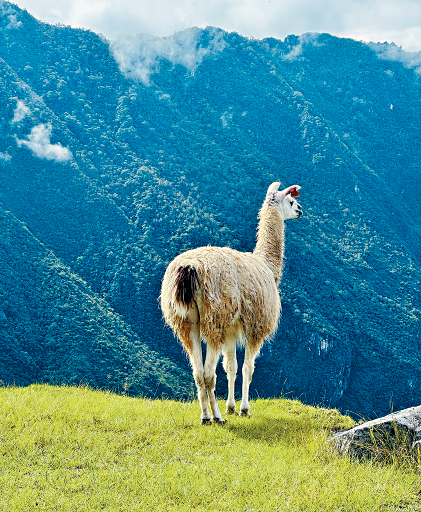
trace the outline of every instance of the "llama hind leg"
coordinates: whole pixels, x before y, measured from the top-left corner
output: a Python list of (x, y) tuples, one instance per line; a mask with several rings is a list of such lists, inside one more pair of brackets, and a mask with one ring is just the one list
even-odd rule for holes
[(207, 346), (206, 359), (205, 363), (204, 372), (205, 384), (209, 402), (210, 407), (212, 414), (212, 418), (215, 423), (224, 423), (225, 421), (222, 417), (218, 407), (215, 390), (216, 382), (216, 368), (220, 355), (220, 350), (213, 349), (208, 342)]
[(236, 408), (234, 390), (237, 371), (238, 368), (236, 354), (236, 340), (234, 339), (230, 341), (226, 341), (222, 349), (223, 354), (224, 358), (223, 363), (224, 368), (227, 375), (228, 383), (228, 398), (226, 404), (226, 411), (229, 415), (235, 413)]
[(259, 353), (261, 344), (257, 346), (259, 348), (253, 347), (248, 343), (246, 345), (245, 352), (244, 361), (242, 369), (243, 380), (242, 385), (242, 401), (240, 407), (240, 416), (250, 417), (249, 394), (249, 389), (254, 371), (254, 365), (255, 359)]
[(200, 333), (200, 323), (199, 316), (196, 306), (189, 311), (189, 319), (191, 323), (190, 329), (188, 335), (188, 342), (182, 344), (189, 349), (187, 349), (193, 371), (193, 375), (196, 385), (198, 398), (201, 409), (201, 424), (210, 424), (211, 420), (208, 408), (208, 402), (206, 390), (202, 351), (202, 347)]
[(208, 406), (208, 401), (206, 389), (205, 376), (203, 364), (202, 353), (201, 341), (199, 334), (197, 342), (193, 342), (193, 350), (190, 355), (190, 359), (193, 369), (193, 374), (197, 389), (198, 399), (200, 404), (201, 410), (201, 424), (209, 424), (211, 421), (211, 417), (209, 413)]

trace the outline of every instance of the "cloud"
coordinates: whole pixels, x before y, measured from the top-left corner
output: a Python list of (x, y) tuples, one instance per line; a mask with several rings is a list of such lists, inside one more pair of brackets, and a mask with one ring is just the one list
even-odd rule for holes
[(355, 40), (367, 42), (385, 42), (394, 43), (402, 47), (405, 51), (412, 52), (418, 52), (421, 48), (421, 26), (415, 27), (387, 29), (380, 26), (378, 27), (364, 27), (364, 26), (344, 31), (342, 35), (344, 37), (348, 37)]
[(19, 28), (22, 24), (22, 22), (17, 20), (17, 15), (18, 15), (17, 11), (13, 8), (11, 4), (4, 2), (0, 0), (0, 15), (6, 17), (9, 21), (5, 28), (7, 30)]
[(232, 110), (231, 112), (232, 106), (231, 108), (230, 106), (229, 111), (225, 111), (220, 118), (222, 122), (222, 124), (224, 128), (228, 128), (231, 121), (232, 121), (233, 115)]
[(172, 36), (161, 38), (143, 34), (136, 36), (127, 36), (116, 41), (110, 43), (110, 49), (122, 72), (127, 76), (149, 85), (149, 79), (151, 74), (159, 70), (159, 59), (166, 59), (174, 65), (180, 64), (186, 68), (193, 74), (206, 55), (212, 54), (222, 51), (226, 44), (223, 38), (224, 33), (218, 29), (209, 28), (209, 40), (206, 47), (201, 45), (200, 38), (203, 32), (200, 28), (195, 27), (178, 33)]
[(70, 150), (64, 147), (59, 143), (55, 144), (51, 144), (50, 139), (52, 131), (52, 126), (50, 122), (46, 124), (40, 124), (32, 128), (31, 131), (26, 140), (20, 140), (16, 138), (17, 145), (21, 148), (22, 144), (32, 151), (34, 155), (42, 159), (53, 160), (57, 162), (64, 162), (70, 160), (72, 157)]
[(21, 21), (17, 21), (17, 16), (15, 15), (9, 15), (8, 18), (9, 18), (9, 22), (5, 29), (9, 29), (18, 28), (23, 25)]
[(17, 100), (17, 105), (15, 110), (13, 119), (11, 121), (12, 124), (17, 123), (24, 119), (25, 116), (31, 114), (31, 110), (27, 107), (23, 101), (19, 100)]
[(299, 43), (292, 48), (290, 52), (282, 57), (283, 60), (287, 60), (291, 61), (296, 60), (301, 56), (303, 50), (303, 46), (307, 44), (312, 44), (317, 45), (317, 41), (319, 34), (317, 33), (305, 33), (299, 37)]
[(7, 152), (5, 153), (0, 152), (0, 161), (5, 162), (9, 162), (12, 158)]
[(237, 32), (245, 36), (257, 38), (273, 37), (282, 39), (291, 34), (299, 35), (308, 32), (329, 33), (333, 35), (367, 41), (392, 41), (409, 51), (421, 51), (421, 2), (417, 0), (300, 0), (210, 0), (203, 1), (191, 0), (118, 0), (24, 0), (13, 0), (19, 5), (26, 8), (35, 16), (49, 23), (61, 22), (76, 27), (84, 27), (103, 34), (109, 39), (117, 39), (122, 34), (148, 33), (163, 37), (194, 26), (202, 27), (215, 26), (229, 32)]
[(369, 43), (368, 46), (375, 51), (379, 58), (386, 60), (401, 62), (406, 68), (410, 68), (414, 69), (415, 73), (421, 74), (421, 51), (417, 52), (406, 52), (400, 47), (393, 43), (392, 44), (384, 43)]

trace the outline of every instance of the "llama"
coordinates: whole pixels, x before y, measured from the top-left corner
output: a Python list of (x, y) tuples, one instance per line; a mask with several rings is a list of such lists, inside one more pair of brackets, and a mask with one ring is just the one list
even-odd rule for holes
[[(234, 385), (237, 371), (236, 344), (245, 344), (245, 353), (242, 371), (242, 399), (240, 407), (240, 416), (250, 416), (249, 397), (249, 388), (254, 370), (254, 362), (264, 342), (276, 329), (281, 309), (278, 287), (282, 271), (284, 252), (284, 220), (301, 217), (302, 209), (296, 199), (300, 186), (294, 185), (279, 192), (280, 182), (275, 182), (269, 186), (265, 200), (260, 211), (256, 247), (252, 253), (236, 251), (227, 247), (200, 247), (180, 254), (170, 263), (164, 275), (161, 292), (161, 306), (165, 320), (179, 338), (190, 359), (201, 410), (201, 424), (208, 424), (212, 422), (208, 407), (209, 403), (213, 423), (225, 423), (217, 404), (215, 392), (217, 363), (222, 352), (223, 364), (228, 380), (228, 398), (226, 404), (226, 414), (235, 413)], [(201, 338), (207, 345), (205, 364), (203, 365)]]

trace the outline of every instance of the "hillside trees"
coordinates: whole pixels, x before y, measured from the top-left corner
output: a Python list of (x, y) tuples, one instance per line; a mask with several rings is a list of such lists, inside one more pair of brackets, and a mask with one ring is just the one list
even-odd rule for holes
[[(23, 24), (11, 31), (3, 14), (0, 35), (0, 108), (3, 114), (0, 124), (0, 201), (71, 274), (86, 282), (92, 293), (129, 329), (128, 346), (138, 339), (154, 353), (153, 358), (166, 358), (182, 372), (187, 369), (187, 361), (170, 331), (163, 326), (158, 299), (161, 279), (168, 262), (179, 252), (202, 245), (226, 245), (240, 250), (253, 251), (258, 211), (271, 181), (302, 184), (303, 219), (287, 227), (286, 259), (282, 286), (283, 318), (275, 340), (264, 348), (253, 383), (260, 396), (287, 393), (306, 396), (307, 400), (364, 411), (387, 412), (391, 392), (400, 397), (402, 408), (418, 398), (408, 392), (421, 382), (419, 370), (420, 296), (420, 232), (417, 222), (419, 182), (420, 129), (416, 120), (420, 99), (420, 85), (413, 71), (396, 62), (379, 60), (369, 45), (324, 34), (257, 41), (209, 28), (166, 39), (164, 43), (199, 59), (191, 69), (170, 55), (155, 55), (154, 65), (141, 74), (121, 72), (111, 44), (90, 31), (42, 24), (16, 7), (16, 17)], [(54, 351), (64, 355), (66, 345), (72, 346), (64, 380), (86, 375), (95, 358), (77, 350), (92, 336), (99, 344), (98, 355), (125, 375), (118, 354), (112, 350), (115, 335), (90, 327), (88, 319), (94, 310), (78, 314), (78, 299), (66, 300), (70, 317), (56, 319), (55, 309), (42, 324), (43, 308), (49, 305), (30, 294), (34, 327), (28, 330), (32, 346), (44, 337), (51, 354), (51, 364), (41, 368), (33, 352), (18, 349), (22, 367), (33, 368), (33, 375), (59, 378), (62, 366), (54, 366)], [(29, 138), (34, 127), (52, 126), (43, 147), (68, 150), (72, 157), (61, 161), (37, 155)], [(367, 389), (377, 378), (381, 384), (366, 403), (356, 388)], [(105, 364), (93, 372), (99, 386), (106, 386)], [(9, 344), (15, 334), (5, 330), (4, 343)], [(50, 284), (59, 291), (61, 282), (53, 277)], [(380, 359), (388, 376), (380, 376)], [(140, 53), (133, 65), (144, 62)], [(12, 123), (18, 111), (24, 116)], [(76, 331), (70, 333), (73, 315)]]

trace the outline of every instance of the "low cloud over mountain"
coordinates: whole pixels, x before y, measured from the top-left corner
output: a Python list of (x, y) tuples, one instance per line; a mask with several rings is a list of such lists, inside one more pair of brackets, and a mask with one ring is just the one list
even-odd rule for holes
[(72, 154), (70, 150), (64, 147), (59, 143), (51, 144), (50, 140), (52, 131), (52, 125), (48, 123), (49, 124), (40, 124), (33, 127), (26, 140), (15, 139), (19, 147), (26, 146), (37, 157), (42, 159), (53, 160), (57, 162), (64, 162), (69, 160), (72, 158)]

